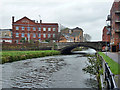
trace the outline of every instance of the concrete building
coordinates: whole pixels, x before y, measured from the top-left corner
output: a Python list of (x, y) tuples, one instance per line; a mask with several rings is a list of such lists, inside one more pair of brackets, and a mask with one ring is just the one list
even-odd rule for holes
[(25, 17), (22, 18), (16, 21), (15, 21), (13, 16), (12, 18), (12, 27), (13, 31), (12, 29), (13, 34), (13, 38), (11, 39), (13, 39), (13, 43), (20, 43), (22, 39), (25, 39), (27, 41), (33, 40), (34, 41), (42, 41), (48, 39), (52, 40), (55, 39), (56, 39), (58, 32), (58, 23), (42, 23), (42, 20), (40, 20), (40, 22), (33, 20), (32, 20), (25, 16)]
[(110, 21), (110, 41), (111, 51), (114, 52), (120, 51), (120, 0), (115, 0), (113, 3), (112, 7), (110, 11), (110, 15), (108, 15), (107, 21)]
[(0, 29), (0, 43), (4, 43), (2, 42), (7, 43), (12, 43), (12, 29)]

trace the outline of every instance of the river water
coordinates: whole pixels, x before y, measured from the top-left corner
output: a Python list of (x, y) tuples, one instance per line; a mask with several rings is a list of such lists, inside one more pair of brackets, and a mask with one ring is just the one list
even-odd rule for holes
[[(88, 58), (83, 55), (79, 54), (75, 54), (73, 55), (64, 55), (52, 56), (40, 58), (29, 59), (21, 61), (19, 61), (11, 63), (7, 63), (2, 65), (2, 88), (90, 88), (97, 87), (97, 82), (95, 78), (92, 76), (91, 78), (89, 74), (85, 74), (82, 70), (86, 65), (87, 59)], [(89, 53), (88, 52), (93, 54), (96, 52), (90, 49), (88, 50), (86, 50), (85, 53)]]

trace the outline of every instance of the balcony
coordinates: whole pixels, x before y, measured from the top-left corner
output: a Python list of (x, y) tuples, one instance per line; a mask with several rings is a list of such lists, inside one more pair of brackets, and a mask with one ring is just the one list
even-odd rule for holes
[(115, 20), (115, 23), (120, 23), (120, 20)]
[(107, 21), (111, 21), (111, 15), (109, 15), (108, 14), (106, 22)]
[(120, 14), (120, 10), (116, 10), (115, 13), (116, 14)]
[(120, 33), (120, 29), (118, 29), (114, 31), (117, 33)]

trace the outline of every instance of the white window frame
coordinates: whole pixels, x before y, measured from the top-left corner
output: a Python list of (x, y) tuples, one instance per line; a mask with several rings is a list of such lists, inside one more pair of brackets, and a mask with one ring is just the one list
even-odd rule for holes
[(25, 31), (25, 27), (21, 27), (23, 31), (24, 29)]
[(33, 27), (33, 31), (36, 31), (36, 29), (37, 28)]
[(41, 28), (39, 26), (38, 31), (41, 31)]
[[(16, 33), (16, 37), (19, 37), (19, 33)], [(18, 35), (17, 36), (17, 34), (18, 34)]]
[(44, 26), (43, 31), (46, 31), (46, 28)]
[(38, 38), (42, 37), (41, 36), (40, 32), (39, 34), (38, 32)]
[(31, 28), (29, 27), (27, 27), (27, 29), (29, 32)]
[(51, 28), (48, 28), (48, 31), (51, 31)]
[(25, 34), (23, 33), (22, 32), (21, 37), (25, 37)]
[[(33, 34), (33, 38), (35, 38), (36, 38), (36, 34), (34, 32)], [(35, 36), (35, 37), (34, 37), (34, 36)]]
[(46, 34), (43, 34), (43, 37), (46, 38)]
[(19, 30), (19, 26), (16, 26), (16, 30)]
[(56, 28), (53, 28), (53, 31), (56, 31)]
[(53, 34), (53, 38), (55, 38), (55, 34)]
[(52, 37), (51, 36), (51, 34), (48, 34), (48, 38)]

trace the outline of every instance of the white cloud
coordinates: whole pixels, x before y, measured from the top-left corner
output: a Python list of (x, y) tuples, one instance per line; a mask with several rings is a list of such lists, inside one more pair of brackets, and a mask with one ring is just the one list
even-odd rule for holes
[[(0, 9), (0, 12), (3, 14), (0, 14), (0, 20), (1, 18), (2, 22), (0, 22), (0, 28), (11, 28), (11, 17), (14, 16), (15, 16), (15, 20), (17, 20), (23, 17), (24, 16), (28, 16), (28, 18), (38, 20), (39, 18), (38, 14), (39, 16), (40, 14), (43, 21), (44, 22), (56, 22), (60, 23), (65, 26), (72, 28), (76, 27), (77, 26), (83, 28), (83, 29), (85, 33), (89, 33), (92, 37), (92, 40), (101, 40), (101, 36), (102, 34), (101, 32), (105, 24), (105, 20), (110, 11), (110, 9), (114, 0), (1, 0), (2, 2)], [(98, 34), (97, 36), (95, 35)]]

